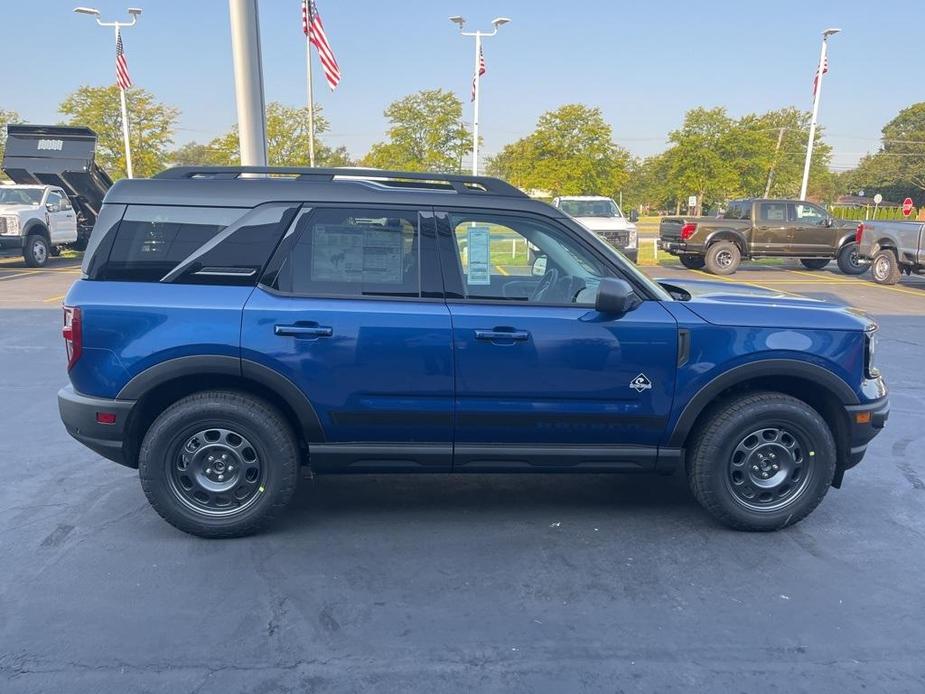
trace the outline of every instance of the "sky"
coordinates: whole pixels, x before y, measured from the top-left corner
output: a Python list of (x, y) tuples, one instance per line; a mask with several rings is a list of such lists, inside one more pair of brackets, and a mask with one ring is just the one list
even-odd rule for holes
[[(568, 102), (600, 106), (617, 142), (639, 157), (659, 153), (689, 108), (725, 106), (732, 117), (794, 105), (809, 110), (822, 30), (833, 25), (843, 31), (830, 40), (829, 71), (824, 80), (820, 116), (826, 141), (834, 147), (833, 170), (845, 170), (879, 145), (880, 129), (903, 107), (925, 99), (925, 60), (917, 34), (925, 25), (925, 2), (831, 0), (686, 0), (571, 0), (316, 0), (344, 78), (334, 94), (326, 89), (315, 57), (316, 96), (332, 126), (325, 143), (345, 146), (354, 158), (363, 155), (372, 143), (383, 139), (388, 125), (382, 111), (391, 101), (421, 89), (443, 88), (455, 91), (464, 102), (464, 119), (471, 121), (469, 95), (474, 57), (474, 40), (461, 38), (449, 15), (465, 16), (468, 30), (489, 29), (493, 18), (504, 15), (513, 21), (483, 43), (487, 72), (481, 83), (480, 127), (486, 155), (531, 132), (540, 114)], [(54, 123), (62, 119), (56, 108), (66, 95), (83, 84), (104, 85), (114, 83), (113, 30), (98, 27), (91, 17), (71, 12), (79, 2), (99, 8), (105, 19), (126, 19), (129, 3), (144, 9), (137, 25), (123, 32), (125, 51), (134, 83), (153, 92), (159, 100), (182, 110), (175, 142), (206, 141), (228, 129), (236, 121), (227, 0), (0, 0), (3, 54), (0, 76), (0, 108), (16, 110), (29, 123)], [(300, 0), (259, 0), (266, 100), (301, 106), (306, 102), (305, 40), (301, 31)]]

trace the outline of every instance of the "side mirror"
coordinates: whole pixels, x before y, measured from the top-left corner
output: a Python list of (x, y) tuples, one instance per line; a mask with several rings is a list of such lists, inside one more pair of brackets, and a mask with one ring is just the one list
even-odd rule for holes
[(831, 217), (827, 217), (824, 221), (824, 226), (828, 228), (832, 228), (835, 224), (835, 220)]
[(637, 210), (633, 209), (630, 213), (629, 218), (630, 222), (634, 223), (638, 222), (639, 218), (639, 214)]
[(635, 293), (631, 285), (623, 279), (609, 278), (602, 278), (598, 287), (595, 305), (595, 309), (600, 313), (621, 315), (633, 310), (640, 305), (641, 300)]
[(46, 203), (46, 210), (50, 213), (59, 212), (58, 205), (57, 205), (53, 203)]
[(533, 262), (531, 273), (533, 277), (541, 277), (545, 276), (547, 269), (547, 255), (540, 255)]

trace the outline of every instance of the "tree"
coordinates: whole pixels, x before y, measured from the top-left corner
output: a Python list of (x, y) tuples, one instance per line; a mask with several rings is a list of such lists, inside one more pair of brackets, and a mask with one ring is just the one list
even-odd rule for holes
[[(266, 116), (268, 164), (272, 166), (309, 166), (309, 107), (290, 107), (278, 102), (271, 102), (267, 107)], [(240, 161), (238, 128), (234, 125), (227, 133), (212, 140), (205, 150), (196, 150), (197, 154), (210, 158), (215, 165), (238, 165)], [(322, 114), (320, 106), (315, 105), (315, 158), (317, 166), (346, 166), (350, 164), (349, 155), (344, 147), (332, 148), (325, 145), (317, 136), (329, 130), (329, 124)]]
[(168, 157), (168, 166), (209, 166), (224, 165), (227, 163), (223, 153), (218, 152), (212, 148), (209, 144), (203, 144), (194, 141), (186, 144), (171, 152)]
[[(1, 161), (5, 150), (6, 136), (7, 138), (6, 127), (7, 125), (21, 122), (21, 118), (17, 112), (0, 108), (0, 159)], [(0, 178), (4, 178), (2, 171), (0, 171)]]
[(542, 114), (533, 133), (507, 146), (497, 155), (489, 160), (488, 171), (526, 189), (541, 189), (555, 195), (595, 194), (614, 195), (628, 179), (630, 158), (626, 151), (613, 142), (612, 128), (599, 109), (579, 104), (569, 104)]
[[(98, 138), (96, 155), (98, 163), (115, 179), (124, 177), (126, 173), (120, 106), (119, 88), (114, 85), (107, 87), (83, 86), (66, 98), (59, 106), (59, 111), (66, 116), (68, 125), (91, 127), (97, 134)], [(153, 94), (144, 89), (133, 88), (126, 91), (127, 107), (129, 116), (131, 148), (134, 174), (140, 177), (151, 176), (164, 168), (168, 158), (168, 146), (172, 143), (173, 131), (179, 116), (179, 110), (157, 102)]]
[(438, 89), (418, 91), (390, 104), (383, 113), (390, 123), (387, 141), (374, 144), (361, 161), (362, 166), (413, 171), (456, 172), (461, 170), (462, 159), (470, 148), (470, 135), (462, 120), (462, 102), (451, 92)]

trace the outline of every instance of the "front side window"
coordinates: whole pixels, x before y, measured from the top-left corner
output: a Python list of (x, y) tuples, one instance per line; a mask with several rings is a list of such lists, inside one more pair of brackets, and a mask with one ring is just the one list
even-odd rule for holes
[(765, 202), (759, 205), (759, 220), (763, 222), (783, 224), (787, 222), (787, 203)]
[(822, 225), (827, 218), (825, 212), (813, 205), (802, 203), (797, 203), (793, 205), (794, 213), (794, 221), (801, 225)]
[(303, 295), (355, 297), (420, 297), (420, 252), (418, 212), (413, 210), (349, 209), (319, 209), (299, 222), (298, 238), (277, 274), (276, 287), (280, 291)]
[(562, 229), (528, 218), (472, 214), (450, 214), (449, 219), (455, 240), (465, 298), (476, 300), (495, 300), (562, 305), (593, 306), (601, 278), (613, 275), (604, 264)]
[(46, 200), (46, 204), (52, 206), (53, 209), (57, 210), (61, 210), (62, 201), (62, 197), (58, 192), (51, 191), (48, 195)]

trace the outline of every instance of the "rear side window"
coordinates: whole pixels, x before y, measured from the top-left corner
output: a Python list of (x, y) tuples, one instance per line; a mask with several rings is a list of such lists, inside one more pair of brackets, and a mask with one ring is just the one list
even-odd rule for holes
[(386, 297), (420, 297), (420, 244), (418, 211), (412, 210), (352, 209), (319, 209), (299, 222), (298, 237), (277, 276), (275, 287), (280, 291), (299, 295), (357, 297), (381, 296)]
[(299, 205), (291, 203), (278, 203), (253, 208), (228, 208), (128, 205), (115, 237), (107, 260), (94, 279), (143, 282), (165, 282), (208, 284), (255, 284), (260, 272)]
[(736, 202), (732, 202), (728, 206), (726, 211), (723, 216), (725, 219), (746, 220), (750, 218), (750, 203)]
[(781, 202), (764, 202), (759, 205), (759, 220), (763, 222), (780, 223), (786, 223), (788, 219), (787, 203)]

